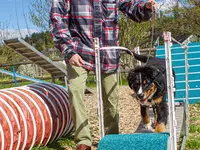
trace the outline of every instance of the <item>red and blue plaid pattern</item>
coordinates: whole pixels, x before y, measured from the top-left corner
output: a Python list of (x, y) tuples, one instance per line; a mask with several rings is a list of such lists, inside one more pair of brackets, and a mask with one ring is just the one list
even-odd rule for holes
[[(93, 37), (99, 37), (101, 47), (112, 46), (118, 46), (118, 20), (119, 10), (123, 12), (128, 17), (137, 22), (147, 21), (151, 16), (151, 10), (147, 10), (144, 6), (144, 2), (139, 0), (52, 0), (52, 7), (50, 15), (50, 29), (54, 41), (56, 46), (62, 53), (65, 57), (66, 63), (73, 54), (78, 53), (86, 63), (82, 66), (89, 70), (95, 70), (95, 60), (93, 44)], [(107, 73), (115, 72), (119, 66), (120, 54), (119, 50), (111, 49), (113, 50), (101, 50), (100, 54), (101, 56), (101, 66), (102, 72)]]

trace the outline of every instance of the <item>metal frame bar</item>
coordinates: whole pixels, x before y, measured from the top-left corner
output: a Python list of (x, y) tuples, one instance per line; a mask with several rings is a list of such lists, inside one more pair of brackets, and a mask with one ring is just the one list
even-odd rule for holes
[[(27, 76), (16, 73), (15, 74), (16, 78), (21, 78), (32, 82), (39, 83), (48, 83), (42, 80), (38, 79), (37, 79)], [(13, 72), (12, 72), (5, 70), (4, 70), (0, 68), (0, 73), (6, 74), (7, 75), (14, 76)]]
[(185, 47), (184, 45), (185, 55), (185, 66), (186, 80), (186, 97), (185, 106), (186, 120), (186, 128), (185, 126), (186, 134), (185, 133), (186, 137), (189, 135), (189, 111), (188, 104), (189, 104), (188, 100), (189, 96), (189, 91), (188, 93), (189, 89), (188, 81), (189, 83), (188, 78), (189, 78), (188, 75), (189, 66), (188, 61), (188, 46), (186, 45), (188, 45), (187, 41)]
[[(135, 53), (139, 54), (140, 56), (140, 47), (135, 47), (134, 49)], [(137, 60), (137, 65), (141, 66), (141, 61)]]
[(186, 92), (185, 103), (184, 107), (185, 113), (184, 128), (184, 135), (181, 146), (181, 150), (184, 150), (185, 146), (185, 141), (186, 143), (187, 138), (189, 135), (189, 122), (190, 118), (189, 113), (189, 106), (188, 108), (189, 104), (189, 84), (188, 86), (189, 79), (188, 81), (189, 76), (188, 72), (189, 68), (188, 59), (188, 45), (189, 41), (192, 36), (188, 37), (181, 45), (183, 47), (185, 55), (185, 72), (186, 84), (185, 82), (186, 86)]
[[(179, 149), (184, 150), (185, 146), (185, 143), (189, 134), (189, 107), (188, 109), (189, 101), (189, 94), (188, 75), (189, 75), (188, 71), (189, 67), (188, 60), (188, 47), (189, 49), (188, 44), (189, 42), (192, 37), (193, 36), (188, 37), (183, 43), (178, 42), (177, 40), (172, 37), (171, 38), (171, 34), (170, 32), (166, 32), (165, 34), (164, 32), (164, 36), (166, 45), (165, 47), (169, 46), (167, 52), (167, 49), (165, 49), (166, 54), (168, 54), (168, 57), (172, 57), (170, 56), (169, 56), (171, 52), (170, 46), (171, 40), (175, 41), (177, 43), (182, 46), (182, 47), (184, 50), (185, 60), (184, 58), (185, 62), (185, 74), (186, 82), (185, 80), (186, 88), (185, 90), (186, 94), (184, 106), (184, 117), (183, 128), (184, 136), (181, 144), (181, 148)], [(168, 61), (168, 59), (165, 60)]]
[(175, 116), (175, 112), (174, 95), (174, 90), (175, 92), (174, 85), (174, 78), (172, 72), (171, 52), (171, 45), (172, 47), (171, 38), (171, 32), (164, 32), (163, 34), (165, 42), (165, 47), (166, 61), (166, 65), (167, 83), (168, 98), (169, 112), (169, 122), (170, 138), (170, 142), (169, 140), (170, 146), (170, 150), (177, 150), (176, 131), (177, 122)]
[(57, 68), (67, 76), (67, 74), (66, 70), (65, 70), (53, 62), (53, 61), (43, 54), (27, 43), (23, 40), (19, 38), (18, 37), (18, 41), (30, 49), (44, 59)]
[(101, 72), (100, 55), (100, 51), (99, 38), (94, 38), (94, 42), (95, 56), (95, 66), (96, 76), (97, 92), (98, 108), (98, 112), (99, 126), (100, 140), (104, 137), (105, 133), (104, 132), (104, 123), (103, 112), (103, 108), (102, 91), (101, 76)]

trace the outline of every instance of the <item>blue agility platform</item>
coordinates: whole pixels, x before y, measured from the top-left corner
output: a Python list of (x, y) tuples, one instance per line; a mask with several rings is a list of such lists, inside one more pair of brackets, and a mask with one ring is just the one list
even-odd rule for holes
[[(188, 44), (188, 60), (189, 68), (188, 72), (189, 96), (189, 104), (192, 104), (197, 102), (200, 101), (200, 42), (194, 42)], [(186, 92), (186, 87), (185, 82), (186, 84), (185, 71), (185, 57), (184, 50), (180, 45), (176, 44), (175, 44), (171, 47), (172, 61), (172, 65), (175, 71), (176, 76), (176, 83), (175, 81), (176, 90), (175, 101), (178, 102), (185, 102)], [(159, 46), (156, 51), (156, 57), (163, 58), (165, 58), (165, 47), (163, 46)]]
[(167, 133), (145, 133), (141, 134), (125, 134), (107, 135), (103, 138), (101, 140), (98, 146), (98, 150), (167, 150), (168, 148), (168, 142), (169, 134)]

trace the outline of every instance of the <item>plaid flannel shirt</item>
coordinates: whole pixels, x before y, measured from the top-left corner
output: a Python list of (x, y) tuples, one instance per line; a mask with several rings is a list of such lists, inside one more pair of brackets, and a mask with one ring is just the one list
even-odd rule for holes
[[(95, 70), (95, 55), (93, 41), (93, 37), (99, 37), (100, 41), (100, 47), (114, 46), (118, 46), (118, 20), (119, 10), (129, 17), (131, 19), (137, 22), (145, 21), (150, 19), (151, 15), (151, 10), (147, 9), (144, 2), (139, 0), (53, 0), (50, 15), (50, 29), (55, 45), (62, 53), (67, 63), (72, 56), (77, 53), (81, 56), (85, 63), (83, 67), (89, 70)], [(110, 50), (101, 50), (100, 52), (101, 68), (102, 72), (107, 73), (115, 72), (118, 69), (120, 61), (120, 54), (119, 50), (112, 49)]]

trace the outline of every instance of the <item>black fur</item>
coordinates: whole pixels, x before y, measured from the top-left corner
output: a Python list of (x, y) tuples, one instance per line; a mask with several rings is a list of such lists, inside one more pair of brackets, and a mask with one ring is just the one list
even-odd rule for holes
[[(134, 53), (134, 57), (138, 60), (146, 64), (139, 66), (129, 71), (128, 78), (128, 83), (131, 89), (135, 92), (137, 99), (143, 102), (144, 100), (149, 102), (143, 103), (145, 104), (141, 103), (141, 114), (143, 118), (148, 117), (149, 117), (146, 109), (148, 109), (149, 107), (150, 102), (153, 108), (154, 114), (157, 118), (156, 120), (156, 124), (162, 124), (162, 122), (165, 126), (167, 124), (168, 114), (168, 106), (166, 102), (167, 88), (167, 81), (166, 72), (165, 59), (158, 58), (154, 57), (150, 57), (142, 55), (137, 55), (139, 54)], [(139, 88), (142, 87), (142, 90), (146, 90), (151, 88), (153, 85), (157, 88), (156, 92), (152, 92), (152, 97), (148, 100), (148, 98), (145, 99), (143, 95), (139, 95), (138, 92)], [(140, 83), (142, 78), (142, 83), (144, 80), (148, 82), (147, 83), (143, 84)], [(174, 75), (174, 70), (173, 73)]]

